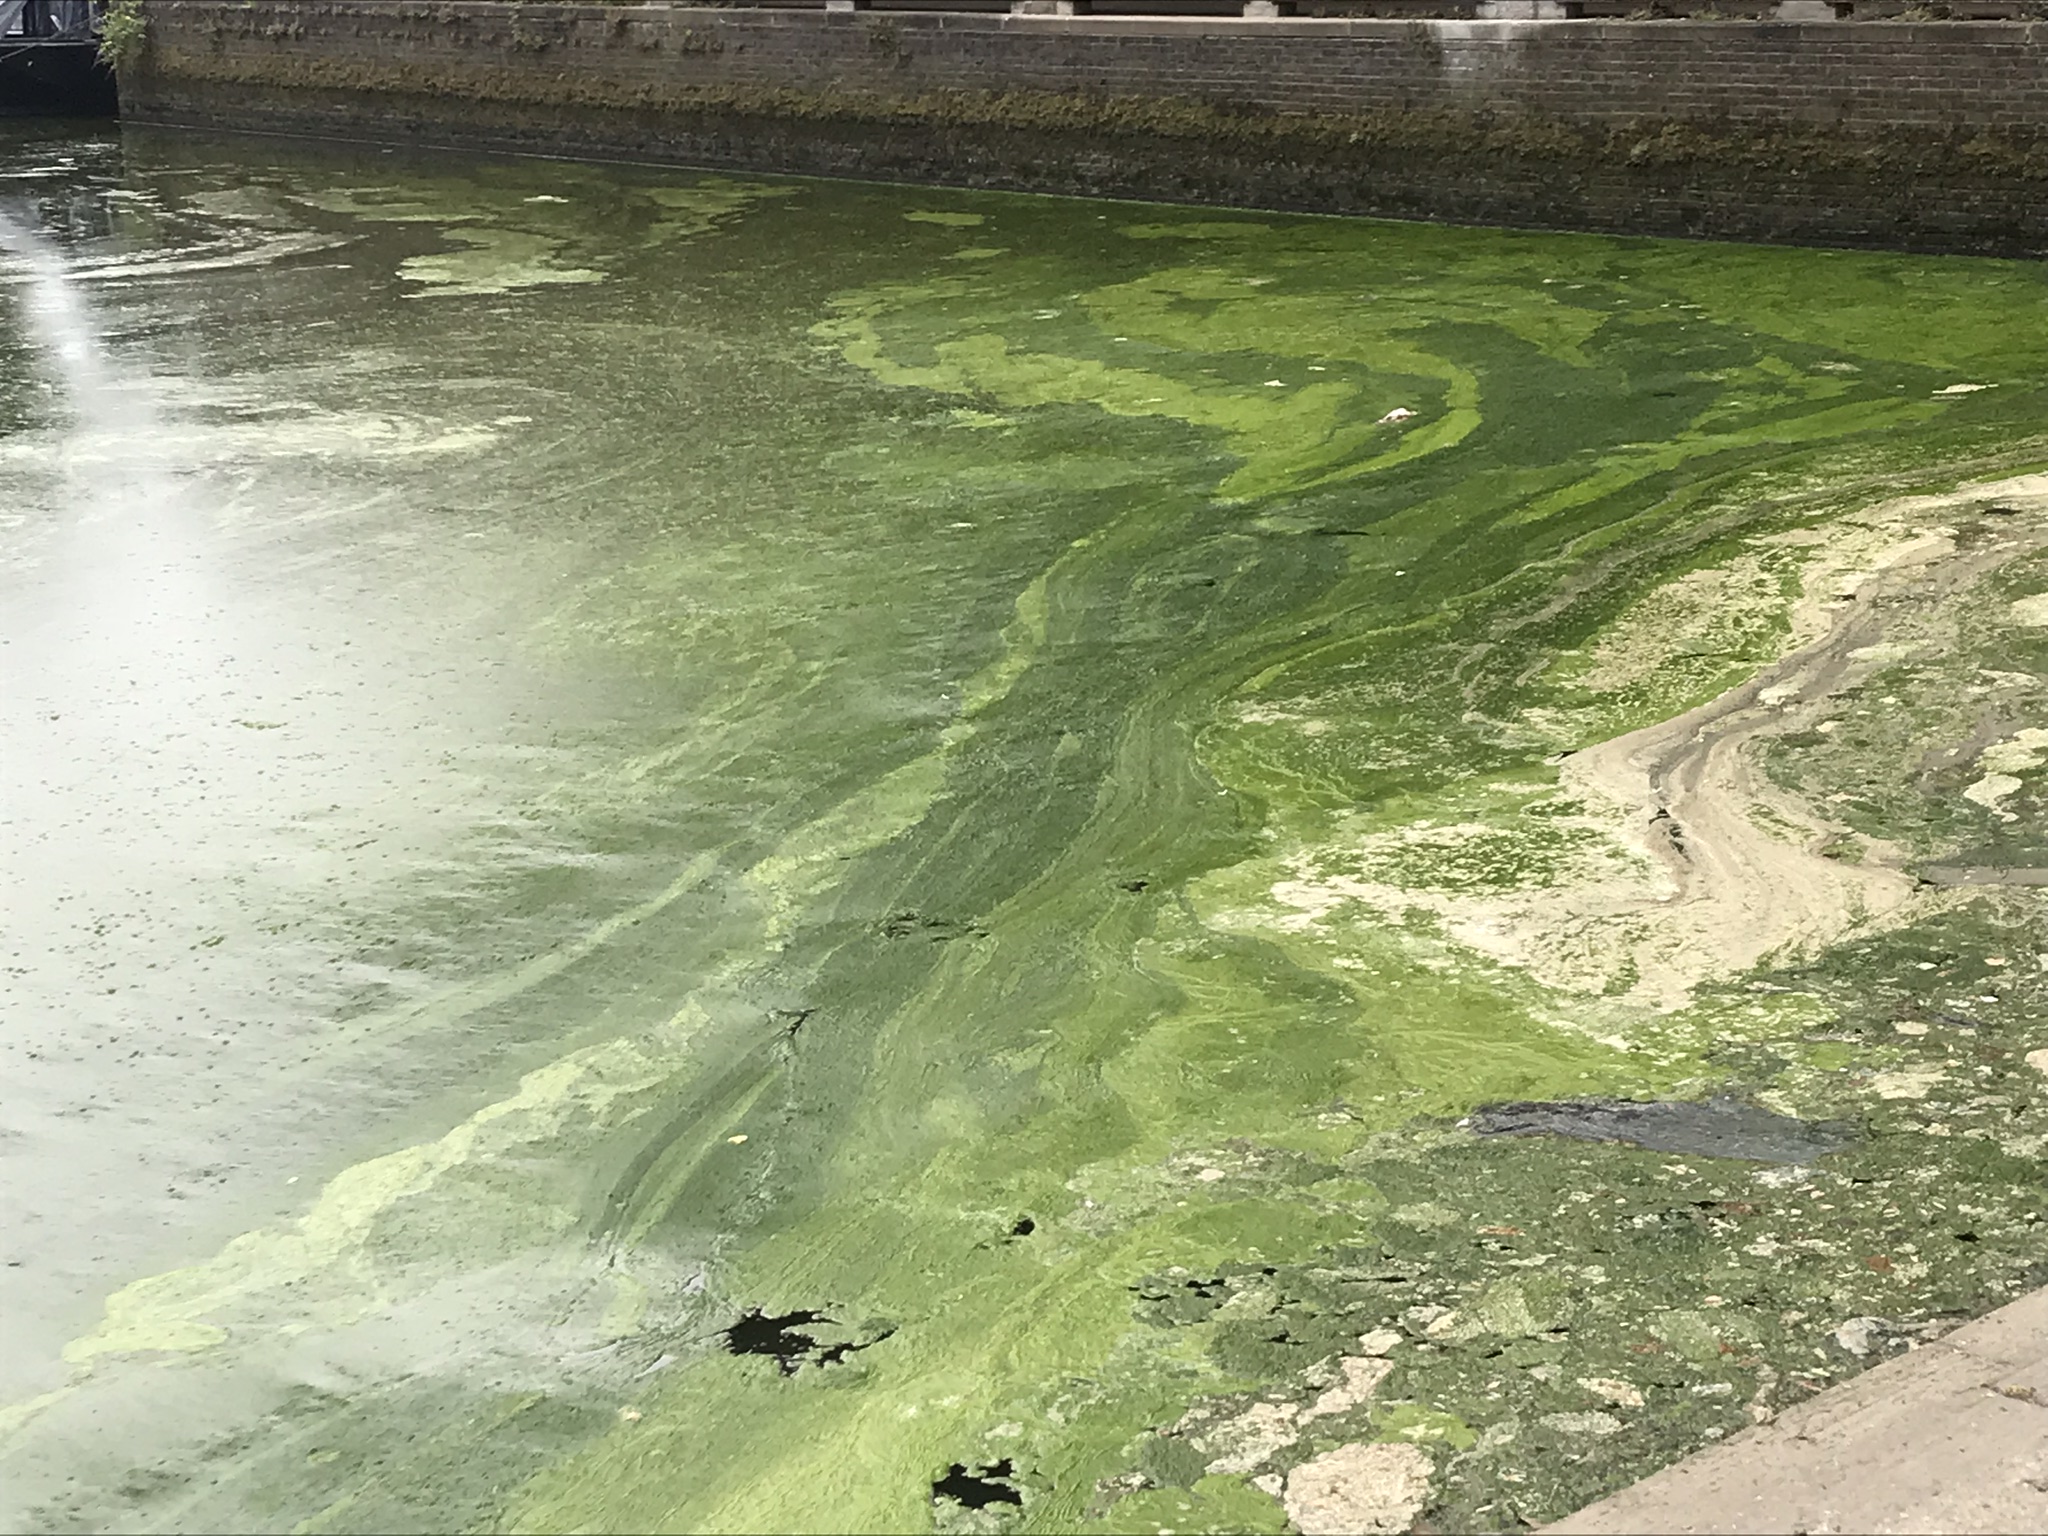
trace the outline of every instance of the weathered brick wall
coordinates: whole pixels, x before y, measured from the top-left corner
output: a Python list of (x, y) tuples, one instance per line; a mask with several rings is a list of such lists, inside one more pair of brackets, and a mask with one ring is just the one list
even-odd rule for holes
[(124, 110), (143, 121), (290, 129), (394, 140), (606, 153), (710, 165), (1483, 222), (2030, 254), (2048, 251), (2048, 25), (2022, 23), (1436, 22), (1078, 18), (397, 0), (158, 0), (147, 54), (123, 74)]

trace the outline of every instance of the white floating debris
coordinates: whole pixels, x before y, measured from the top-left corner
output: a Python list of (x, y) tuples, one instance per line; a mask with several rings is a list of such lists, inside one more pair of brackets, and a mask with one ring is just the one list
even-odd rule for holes
[(1392, 1362), (1382, 1357), (1369, 1356), (1362, 1358), (1344, 1358), (1338, 1363), (1343, 1379), (1325, 1391), (1299, 1416), (1303, 1422), (1348, 1412), (1370, 1399), (1394, 1367)]
[(1973, 782), (1962, 791), (1962, 797), (1991, 811), (2008, 823), (2019, 819), (2017, 813), (2004, 810), (2001, 803), (2024, 787), (2020, 777), (2003, 773), (1990, 773)]
[(1776, 1166), (1756, 1172), (1752, 1177), (1754, 1183), (1770, 1188), (1786, 1188), (1805, 1183), (1813, 1177), (1814, 1170), (1808, 1166)]
[(1367, 1356), (1385, 1356), (1402, 1342), (1402, 1335), (1393, 1329), (1378, 1328), (1359, 1337), (1358, 1346), (1361, 1354)]
[(1284, 381), (1277, 379), (1265, 381), (1265, 387), (1285, 387)]
[(1380, 418), (1376, 424), (1385, 424), (1396, 423), (1413, 418), (1418, 413), (1406, 407), (1397, 407)]
[(1924, 1100), (1941, 1081), (1943, 1074), (1939, 1067), (1924, 1066), (1877, 1074), (1869, 1080), (1869, 1086), (1879, 1098), (1890, 1100)]
[(1191, 1437), (1200, 1448), (1214, 1456), (1206, 1465), (1211, 1474), (1236, 1475), (1246, 1474), (1297, 1437), (1299, 1410), (1294, 1404), (1260, 1402), (1252, 1404), (1241, 1414), (1209, 1429), (1206, 1433)]
[[(2037, 594), (2018, 599), (2011, 603), (2009, 610), (2013, 622), (2026, 627), (2048, 627), (2048, 594)], [(2001, 676), (2008, 674), (1986, 674)]]
[(747, 1135), (743, 1134), (738, 1134), (727, 1137), (728, 1144), (735, 1145), (744, 1144), (748, 1139)]
[(1314, 1457), (1287, 1473), (1283, 1504), (1290, 1519), (1303, 1536), (1355, 1536), (1359, 1533), (1394, 1533), (1408, 1530), (1429, 1500), (1433, 1467), (1430, 1456), (1418, 1446), (1386, 1443), (1352, 1443)]
[(1625, 1428), (1622, 1421), (1610, 1414), (1597, 1412), (1555, 1413), (1542, 1416), (1539, 1421), (1543, 1426), (1565, 1434), (1600, 1436), (1616, 1434)]
[(1937, 396), (1957, 396), (1977, 392), (1995, 387), (1994, 385), (1983, 383), (1957, 383), (1933, 392)]
[(1630, 1383), (1615, 1378), (1580, 1378), (1577, 1384), (1587, 1391), (1617, 1406), (1636, 1408), (1644, 1406), (1644, 1398), (1640, 1390)]
[(565, 204), (569, 202), (567, 198), (555, 195), (545, 194), (540, 194), (526, 197), (523, 201), (530, 204)]

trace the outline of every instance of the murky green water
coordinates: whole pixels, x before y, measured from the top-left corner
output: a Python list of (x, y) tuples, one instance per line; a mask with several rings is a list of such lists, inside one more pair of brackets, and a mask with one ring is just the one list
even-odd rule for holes
[[(4, 1291), (7, 1519), (44, 1529), (1282, 1529), (1290, 1470), (1354, 1441), (1417, 1447), (1439, 1529), (1540, 1522), (2037, 1281), (2048, 966), (2039, 901), (2048, 503), (2039, 484), (1868, 511), (2048, 463), (2048, 282), (2026, 265), (1466, 231), (137, 134), (0, 143), (0, 488), (9, 907)], [(1828, 654), (1808, 718), (1760, 728), (1720, 809), (1787, 859), (1758, 856), (1690, 906), (1573, 778), (1565, 754), (1684, 713), (1841, 624), (1855, 578), (1884, 565), (1867, 643)], [(1830, 1127), (1844, 1148), (1807, 1165), (1461, 1130), (1458, 1117), (1500, 1100), (1727, 1094)], [(730, 1352), (722, 1331), (751, 1311), (785, 1318), (780, 1355)]]

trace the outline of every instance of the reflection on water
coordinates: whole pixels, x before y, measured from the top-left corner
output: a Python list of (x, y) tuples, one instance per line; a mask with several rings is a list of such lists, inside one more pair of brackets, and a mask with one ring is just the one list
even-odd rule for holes
[(56, 1347), (91, 1321), (101, 1296), (142, 1253), (176, 1255), (199, 1233), (223, 1235), (229, 1198), (275, 1210), (322, 1145), (308, 1125), (342, 1126), (362, 1115), (327, 1102), (382, 1097), (360, 1081), (314, 1082), (280, 1095), (278, 1075), (307, 1057), (316, 1023), (378, 972), (310, 932), (336, 923), (334, 893), (376, 848), (388, 864), (446, 862), (452, 823), (492, 824), (508, 812), (451, 770), (450, 755), (476, 745), (449, 722), (492, 693), (486, 677), (441, 677), (381, 638), (377, 599), (323, 579), (295, 582), (276, 551), (235, 538), (233, 472), (247, 479), (255, 434), (173, 413), (179, 382), (109, 348), (105, 333), (125, 320), (97, 307), (71, 251), (12, 214), (0, 234), (17, 272), (29, 401), (48, 420), (8, 441), (5, 466), (11, 506), (5, 841), (12, 943), (9, 1126), (35, 1174), (7, 1181), (5, 1223), (32, 1255), (6, 1272), (12, 1328), (3, 1373), (10, 1392), (55, 1380)]
[[(1707, 993), (1660, 1014), (1618, 974), (1560, 993), (1460, 946), (1430, 914), (1626, 862), (1557, 787), (1558, 754), (1690, 708), (1773, 658), (1831, 516), (1940, 465), (2020, 456), (2039, 422), (2042, 280), (2020, 266), (1444, 230), (140, 135), (0, 143), (0, 550), (8, 897), (2, 1394), (9, 1519), (41, 1528), (1075, 1528), (1280, 1528), (1273, 1488), (1324, 1428), (1424, 1445), (1455, 1523), (1508, 1519), (1476, 1489), (1559, 1371), (1464, 1387), (1405, 1363), (1399, 1423), (1348, 1399), (1253, 1452), (1157, 1433), (1204, 1397), (1332, 1389), (1312, 1373), (1383, 1322), (1358, 1242), (1403, 1244), (1403, 1285), (1438, 1283), (1411, 1236), (1466, 1220), (1471, 1171), (1429, 1159), (1473, 1106), (1721, 1084), (1728, 1022)], [(1723, 1428), (1758, 1385), (1731, 1377), (1667, 1414), (1668, 1436), (1564, 1469), (1522, 1511), (1539, 1520)], [(1577, 1178), (1540, 1139), (1504, 1138), (1503, 1202)], [(1768, 1071), (1808, 1068), (1808, 1019)], [(1405, 1174), (1361, 1161), (1399, 1141)]]

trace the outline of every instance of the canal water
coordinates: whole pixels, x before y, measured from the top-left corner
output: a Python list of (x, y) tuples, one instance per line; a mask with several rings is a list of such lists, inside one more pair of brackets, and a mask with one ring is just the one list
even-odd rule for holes
[[(2029, 264), (1466, 230), (169, 134), (0, 127), (0, 736), (6, 915), (0, 1118), (0, 1520), (41, 1529), (1283, 1529), (1333, 1448), (1401, 1447), (1393, 1509), (1473, 1530), (1542, 1521), (2048, 1276), (2034, 1200), (2048, 1125), (2026, 1054), (2048, 1046), (2038, 884), (2048, 535), (2048, 282)], [(1762, 850), (1712, 890), (1660, 864), (1639, 806), (1572, 775), (1587, 749), (1704, 706), (1805, 646), (1813, 667), (1742, 705), (1812, 709), (1752, 732), (1714, 811)], [(1728, 1105), (1638, 1135), (1614, 1098)], [(1861, 582), (1874, 625), (1827, 649)]]

